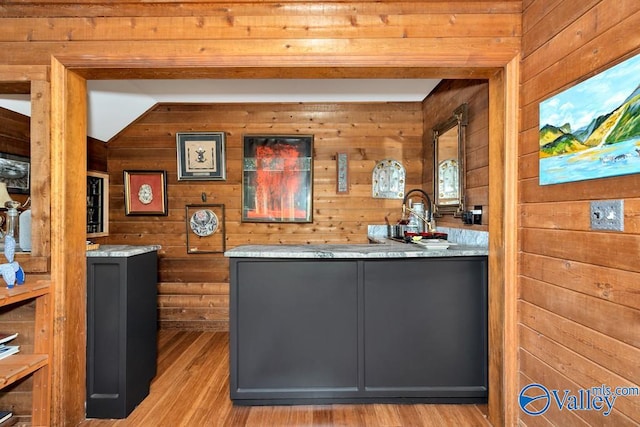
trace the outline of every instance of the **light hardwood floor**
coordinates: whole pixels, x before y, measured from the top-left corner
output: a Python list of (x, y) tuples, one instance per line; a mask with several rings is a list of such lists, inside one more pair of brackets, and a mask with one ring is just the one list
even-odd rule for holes
[(183, 332), (162, 330), (159, 335), (158, 373), (151, 386), (150, 394), (130, 415), (126, 420), (87, 420), (79, 425), (83, 427), (131, 427), (136, 426), (153, 427), (264, 426), (364, 426), (368, 427), (395, 426), (435, 426), (439, 427), (490, 426), (485, 417), (486, 405), (402, 405), (380, 404), (358, 405), (280, 406), (237, 407), (232, 405), (229, 399), (228, 364), (228, 332)]

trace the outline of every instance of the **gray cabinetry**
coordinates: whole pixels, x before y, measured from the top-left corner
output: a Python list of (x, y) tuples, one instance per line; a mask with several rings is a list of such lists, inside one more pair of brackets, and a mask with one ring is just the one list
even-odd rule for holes
[(367, 391), (378, 396), (413, 396), (447, 398), (486, 396), (487, 375), (486, 280), (486, 264), (477, 258), (433, 258), (416, 260), (364, 262), (364, 323), (365, 387)]
[(86, 408), (87, 418), (125, 418), (148, 395), (150, 383), (156, 373), (157, 337), (157, 251), (130, 256), (114, 257), (87, 257), (87, 376), (86, 387), (87, 397)]
[(357, 391), (358, 320), (357, 315), (357, 262), (323, 262), (320, 272), (320, 264), (314, 261), (251, 261), (234, 261), (233, 282), (242, 285), (232, 287), (232, 302), (231, 309), (234, 327), (231, 332), (231, 392), (232, 398), (241, 397), (246, 399), (285, 398), (294, 395), (333, 396), (338, 392)]
[(487, 262), (486, 256), (472, 257), (369, 260), (231, 258), (230, 333), (231, 399), (238, 404), (310, 403), (391, 401), (398, 399), (438, 402), (477, 402), (487, 400)]

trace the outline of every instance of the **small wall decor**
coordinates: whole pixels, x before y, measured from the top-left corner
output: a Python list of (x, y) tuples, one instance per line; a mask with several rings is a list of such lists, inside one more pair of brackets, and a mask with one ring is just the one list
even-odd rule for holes
[(374, 168), (372, 176), (372, 195), (374, 198), (397, 199), (403, 199), (406, 179), (405, 178), (406, 173), (405, 169), (401, 163), (392, 159), (385, 159), (377, 163)]
[(109, 177), (107, 173), (92, 171), (87, 171), (87, 237), (101, 237), (108, 236), (109, 230), (109, 222), (108, 218), (109, 206)]
[(5, 153), (0, 153), (0, 181), (5, 183), (9, 192), (24, 194), (28, 194), (30, 190), (30, 162), (28, 157), (21, 156)]
[(640, 172), (640, 54), (597, 75), (540, 103), (539, 108), (539, 185), (546, 185), (622, 175)]
[(181, 132), (176, 134), (178, 162), (178, 180), (226, 180), (225, 152), (225, 132)]
[(337, 183), (336, 194), (349, 194), (348, 169), (348, 154), (343, 152), (336, 154)]
[(162, 170), (124, 170), (124, 177), (125, 203), (125, 215), (168, 215), (168, 210), (166, 185), (166, 171)]
[(313, 148), (313, 135), (245, 135), (243, 151), (244, 156), (243, 163), (242, 222), (312, 222)]
[(204, 253), (223, 253), (226, 249), (226, 245), (225, 208), (224, 204), (191, 204), (186, 206), (186, 224), (187, 246), (187, 253), (191, 254)]

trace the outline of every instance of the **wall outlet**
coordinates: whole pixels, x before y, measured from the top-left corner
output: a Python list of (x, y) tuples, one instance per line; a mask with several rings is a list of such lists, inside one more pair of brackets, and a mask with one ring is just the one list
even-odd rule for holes
[(592, 201), (590, 209), (591, 227), (592, 230), (624, 231), (624, 200), (604, 200), (602, 201)]

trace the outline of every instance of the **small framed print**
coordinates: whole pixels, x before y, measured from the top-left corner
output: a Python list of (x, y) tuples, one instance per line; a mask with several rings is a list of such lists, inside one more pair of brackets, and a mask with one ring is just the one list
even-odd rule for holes
[(109, 235), (109, 221), (108, 217), (109, 209), (109, 177), (107, 173), (94, 171), (87, 171), (87, 237), (103, 237)]
[(162, 170), (154, 170), (150, 171), (140, 170), (124, 170), (125, 215), (168, 215), (167, 192), (167, 186), (166, 171)]
[(226, 180), (225, 152), (225, 132), (181, 132), (176, 134), (177, 145), (178, 177), (178, 181), (187, 180)]
[(343, 152), (342, 153), (336, 153), (337, 184), (336, 191), (337, 194), (349, 194), (348, 169), (348, 154)]
[(225, 237), (226, 230), (225, 221), (225, 208), (224, 204), (191, 204), (185, 206), (186, 212), (186, 228), (187, 254), (212, 253), (222, 253), (226, 250)]

